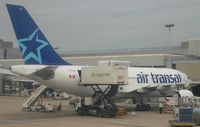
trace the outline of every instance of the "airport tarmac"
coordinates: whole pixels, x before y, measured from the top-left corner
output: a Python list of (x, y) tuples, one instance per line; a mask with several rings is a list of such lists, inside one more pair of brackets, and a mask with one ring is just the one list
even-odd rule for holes
[[(63, 107), (63, 111), (61, 112), (46, 113), (38, 112), (25, 112), (21, 110), (21, 106), (25, 99), (25, 97), (0, 96), (0, 127), (55, 127), (130, 127), (170, 127), (168, 120), (170, 120), (174, 119), (172, 114), (165, 113), (161, 114), (157, 112), (136, 112), (136, 115), (127, 114), (127, 115), (119, 117), (113, 118), (100, 118), (93, 116), (80, 116), (75, 112), (73, 107), (69, 105), (68, 106), (68, 101), (64, 100), (62, 101)], [(46, 102), (55, 103), (60, 103), (60, 100), (54, 101), (56, 100), (48, 99), (44, 101)]]

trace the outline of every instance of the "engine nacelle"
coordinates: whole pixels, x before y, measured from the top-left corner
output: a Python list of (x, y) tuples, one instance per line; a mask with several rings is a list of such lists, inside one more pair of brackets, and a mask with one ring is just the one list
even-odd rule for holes
[(177, 95), (174, 96), (177, 96), (178, 95), (178, 97), (193, 97), (194, 96), (192, 92), (189, 90), (183, 89), (185, 90), (179, 90), (177, 93)]

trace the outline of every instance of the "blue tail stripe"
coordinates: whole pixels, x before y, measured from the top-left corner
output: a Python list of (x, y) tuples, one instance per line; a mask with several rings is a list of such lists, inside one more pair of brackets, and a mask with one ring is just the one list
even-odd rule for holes
[(7, 4), (7, 7), (11, 20), (17, 39), (19, 45), (25, 64), (34, 64), (53, 65), (71, 65), (71, 64), (63, 60), (55, 51), (52, 47), (47, 39), (26, 10), (23, 6)]

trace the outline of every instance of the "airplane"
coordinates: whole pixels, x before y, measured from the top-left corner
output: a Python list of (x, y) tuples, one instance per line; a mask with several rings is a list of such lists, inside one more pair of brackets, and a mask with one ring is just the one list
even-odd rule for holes
[[(56, 52), (40, 29), (34, 21), (28, 12), (23, 6), (19, 5), (6, 4), (7, 8), (11, 21), (24, 62), (24, 65), (17, 65), (11, 66), (10, 70), (15, 74), (20, 75), (40, 83), (50, 88), (58, 89), (64, 92), (82, 97), (86, 97), (93, 96), (94, 92), (91, 87), (80, 86), (80, 78), (79, 71), (85, 66), (75, 66), (68, 62), (63, 60)], [(190, 81), (187, 75), (180, 71), (174, 69), (164, 68), (155, 68), (133, 67), (128, 67), (128, 83), (129, 84), (117, 87), (117, 91), (112, 98), (129, 98), (131, 99), (137, 97), (159, 97), (172, 96), (176, 94), (180, 96), (189, 96), (193, 95), (192, 92), (186, 89), (190, 86)], [(104, 90), (106, 89), (105, 85), (100, 87)]]

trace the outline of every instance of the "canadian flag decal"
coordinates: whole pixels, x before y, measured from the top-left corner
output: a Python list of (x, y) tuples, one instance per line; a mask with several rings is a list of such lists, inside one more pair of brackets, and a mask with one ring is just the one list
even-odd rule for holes
[(70, 74), (69, 77), (71, 79), (75, 79), (75, 75), (74, 74)]

